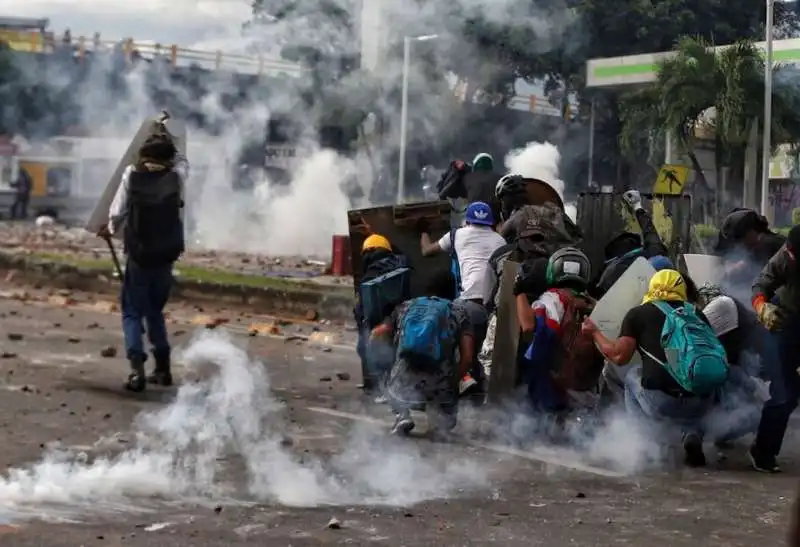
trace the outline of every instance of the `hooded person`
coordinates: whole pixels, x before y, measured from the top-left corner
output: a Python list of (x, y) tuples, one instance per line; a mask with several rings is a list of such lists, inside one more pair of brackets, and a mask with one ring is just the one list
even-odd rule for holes
[[(392, 362), (390, 353), (377, 346), (373, 347), (369, 346), (369, 333), (388, 316), (395, 307), (410, 296), (410, 271), (406, 257), (396, 252), (387, 238), (379, 234), (372, 234), (365, 239), (361, 249), (362, 269), (354, 311), (354, 316), (358, 330), (357, 352), (361, 360), (364, 389), (368, 394), (379, 390)], [(384, 395), (377, 395), (376, 402), (384, 402)]]
[(744, 299), (739, 293), (746, 293), (761, 270), (775, 253), (785, 244), (786, 238), (771, 231), (767, 219), (753, 209), (736, 208), (723, 220), (714, 250), (717, 255), (723, 258), (725, 269), (724, 284)]
[(658, 256), (667, 257), (669, 253), (658, 233), (651, 216), (643, 207), (641, 195), (638, 191), (632, 190), (623, 193), (623, 200), (628, 208), (633, 212), (642, 231), (642, 235), (630, 232), (623, 232), (607, 243), (604, 249), (605, 260), (603, 268), (594, 282), (591, 292), (593, 297), (599, 299), (611, 288), (637, 258), (642, 256), (648, 259)]
[[(173, 265), (184, 251), (184, 230), (182, 216), (184, 186), (188, 177), (189, 165), (185, 157), (180, 155), (171, 135), (160, 123), (140, 147), (136, 161), (123, 171), (118, 189), (109, 208), (109, 222), (97, 233), (102, 237), (110, 237), (124, 228), (123, 238), (126, 261), (121, 293), (122, 322), (126, 355), (132, 371), (125, 386), (129, 391), (144, 392), (147, 382), (167, 386), (172, 385), (171, 364), (171, 352), (163, 311), (169, 297), (173, 281)], [(145, 363), (148, 355), (144, 352), (143, 338), (145, 321), (155, 363), (152, 376), (145, 377)]]
[(686, 465), (694, 467), (706, 465), (703, 449), (703, 438), (706, 418), (714, 403), (714, 393), (724, 385), (728, 378), (728, 368), (725, 351), (702, 312), (687, 301), (686, 283), (682, 275), (676, 270), (665, 269), (655, 273), (650, 280), (648, 290), (640, 305), (629, 310), (623, 319), (618, 338), (613, 340), (605, 336), (590, 318), (584, 321), (584, 329), (591, 334), (599, 350), (608, 361), (616, 365), (627, 365), (638, 350), (643, 364), (634, 368), (625, 377), (625, 409), (635, 420), (653, 425), (660, 424), (670, 426), (681, 433)]

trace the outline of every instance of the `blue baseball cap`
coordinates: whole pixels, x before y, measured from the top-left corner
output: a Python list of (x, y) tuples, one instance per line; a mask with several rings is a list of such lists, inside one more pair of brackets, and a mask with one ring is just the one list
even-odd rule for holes
[(467, 208), (465, 218), (465, 222), (468, 224), (473, 224), (491, 226), (495, 225), (492, 211), (490, 207), (487, 203), (478, 201), (470, 204)]
[(657, 271), (668, 269), (675, 269), (673, 262), (667, 257), (662, 255), (657, 255), (649, 259), (649, 262), (653, 268)]

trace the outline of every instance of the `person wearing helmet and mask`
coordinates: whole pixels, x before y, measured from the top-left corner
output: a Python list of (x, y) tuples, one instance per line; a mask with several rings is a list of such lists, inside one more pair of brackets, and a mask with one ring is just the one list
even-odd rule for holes
[(685, 463), (692, 467), (704, 466), (706, 462), (703, 446), (704, 421), (713, 406), (715, 392), (724, 385), (728, 378), (728, 367), (724, 350), (703, 312), (687, 302), (686, 281), (678, 271), (666, 269), (653, 275), (642, 304), (629, 310), (623, 320), (618, 339), (610, 340), (589, 317), (584, 322), (584, 331), (591, 334), (599, 350), (607, 360), (616, 365), (626, 365), (638, 350), (643, 364), (631, 370), (625, 377), (625, 409), (633, 418), (641, 422), (668, 425), (680, 431), (685, 452)]
[(577, 244), (582, 238), (582, 232), (572, 221), (560, 205), (550, 202), (539, 205), (528, 204), (527, 184), (535, 179), (526, 179), (519, 175), (510, 174), (501, 178), (495, 188), (495, 195), (501, 206), (503, 221), (500, 233), (508, 243), (516, 243), (520, 259), (547, 258), (554, 252), (560, 248)]
[(754, 283), (752, 291), (752, 304), (760, 323), (770, 331), (777, 358), (763, 362), (765, 376), (770, 382), (770, 399), (764, 405), (755, 441), (748, 454), (755, 469), (764, 472), (779, 472), (777, 461), (791, 414), (796, 409), (800, 395), (800, 375), (797, 357), (800, 353), (800, 270), (797, 263), (797, 254), (800, 250), (800, 226), (795, 226), (790, 230), (786, 243), (767, 263)]
[(531, 304), (525, 294), (518, 295), (516, 300), (518, 319), (523, 333), (534, 333), (534, 338), (525, 355), (526, 364), (524, 376), (527, 382), (529, 399), (534, 409), (545, 413), (556, 414), (585, 405), (593, 406), (603, 362), (596, 350), (591, 335), (582, 333), (582, 322), (591, 312), (594, 301), (585, 294), (591, 277), (590, 262), (584, 253), (577, 249), (568, 247), (556, 251), (547, 262), (546, 273), (549, 288)]
[[(505, 244), (504, 239), (494, 231), (494, 218), (490, 206), (484, 202), (474, 202), (467, 207), (464, 226), (450, 231), (442, 236), (438, 241), (432, 242), (427, 231), (421, 234), (420, 242), (422, 256), (428, 256), (443, 252), (450, 253), (452, 258), (452, 270), (456, 285), (457, 301), (461, 303), (467, 311), (473, 330), (475, 347), (481, 348), (487, 331), (488, 315), (484, 302), (484, 289), (489, 259), (498, 248)], [(478, 387), (478, 380), (471, 376), (463, 378), (462, 391)], [(483, 373), (475, 353), (472, 375), (482, 381)]]
[[(385, 402), (385, 398), (380, 393), (382, 381), (388, 372), (392, 361), (391, 351), (369, 343), (369, 334), (374, 327), (381, 323), (396, 305), (410, 296), (407, 293), (408, 264), (405, 256), (395, 253), (390, 241), (382, 235), (373, 234), (366, 238), (362, 246), (361, 255), (363, 268), (357, 294), (354, 316), (359, 332), (357, 352), (361, 360), (364, 390), (377, 396), (376, 402)], [(376, 291), (377, 298), (365, 298), (366, 288), (373, 283), (383, 281), (387, 284), (391, 283), (398, 286), (388, 290)], [(398, 272), (399, 276), (390, 278), (391, 272)]]
[(630, 232), (623, 232), (608, 242), (604, 249), (605, 259), (604, 267), (594, 281), (590, 290), (593, 297), (600, 299), (617, 281), (637, 258), (642, 256), (648, 259), (660, 256), (666, 258), (669, 254), (655, 227), (651, 215), (644, 209), (640, 192), (632, 189), (623, 194), (623, 200), (628, 208), (633, 212), (641, 229), (642, 235)]

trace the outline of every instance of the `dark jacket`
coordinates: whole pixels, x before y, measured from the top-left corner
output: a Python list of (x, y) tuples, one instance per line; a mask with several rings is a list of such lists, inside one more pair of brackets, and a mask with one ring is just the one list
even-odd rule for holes
[[(360, 283), (364, 283), (401, 267), (408, 267), (409, 265), (405, 256), (401, 254), (392, 252), (382, 249), (374, 249), (366, 252), (362, 254), (362, 269), (363, 273), (361, 278)], [(361, 325), (364, 318), (361, 302), (358, 298), (354, 310), (354, 317), (357, 324)]]
[(590, 295), (597, 299), (601, 298), (625, 272), (635, 260), (641, 256), (647, 259), (660, 255), (668, 256), (668, 250), (661, 239), (649, 213), (641, 209), (635, 214), (642, 232), (640, 247), (634, 247), (634, 243), (628, 246), (627, 250), (618, 256), (614, 256), (614, 253), (610, 252), (622, 238), (630, 238), (630, 234), (626, 233), (616, 237), (606, 245), (606, 261), (602, 270), (596, 277), (589, 290)]
[(756, 279), (752, 289), (752, 296), (754, 301), (759, 297), (771, 302), (776, 297), (779, 306), (790, 313), (800, 312), (800, 278), (795, 257), (786, 247), (782, 247), (767, 263)]
[(495, 187), (502, 175), (488, 171), (474, 171), (464, 175), (463, 180), (467, 202), (472, 203), (478, 201), (484, 202), (490, 205), (496, 222), (500, 219), (501, 208), (500, 203), (495, 196)]

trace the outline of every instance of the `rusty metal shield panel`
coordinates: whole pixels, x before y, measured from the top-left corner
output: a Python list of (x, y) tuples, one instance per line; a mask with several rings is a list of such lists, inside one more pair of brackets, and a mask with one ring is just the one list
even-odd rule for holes
[(420, 296), (428, 282), (437, 274), (450, 268), (450, 256), (444, 253), (429, 257), (422, 257), (420, 246), (420, 238), (421, 232), (418, 227), (421, 219), (426, 222), (432, 239), (437, 239), (448, 231), (457, 215), (446, 200), (351, 210), (348, 213), (348, 218), (354, 287), (358, 287), (362, 273), (361, 248), (366, 237), (372, 234), (380, 234), (387, 238), (396, 249), (406, 255), (413, 269), (411, 280), (411, 296)]
[[(593, 271), (600, 271), (604, 264), (604, 246), (618, 235), (626, 231), (641, 233), (637, 221), (624, 204), (621, 193), (582, 193), (579, 197), (577, 211), (577, 223), (585, 237), (580, 247), (590, 259)], [(653, 216), (654, 223), (662, 239), (669, 250), (670, 258), (677, 264), (678, 257), (692, 248), (691, 197), (687, 195), (675, 196), (642, 194), (643, 205)]]
[(513, 294), (513, 287), (519, 263), (507, 259), (504, 265), (499, 287), (495, 340), (487, 395), (489, 403), (496, 404), (515, 389), (518, 377), (518, 353), (520, 334), (520, 329), (516, 311), (516, 300)]

